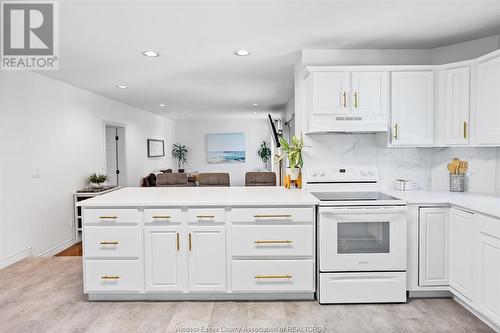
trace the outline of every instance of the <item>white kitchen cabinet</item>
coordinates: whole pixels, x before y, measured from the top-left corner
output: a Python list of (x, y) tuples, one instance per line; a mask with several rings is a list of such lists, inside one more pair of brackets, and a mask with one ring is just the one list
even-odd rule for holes
[(335, 132), (386, 132), (388, 127), (389, 93), (389, 72), (371, 72), (367, 71), (351, 72), (339, 71), (317, 72), (313, 71), (308, 78), (308, 91), (307, 96), (309, 113), (307, 121), (308, 133)]
[(449, 232), (450, 237), (449, 242), (450, 242), (449, 253), (450, 260), (449, 273), (449, 283), (451, 287), (462, 295), (468, 298), (470, 301), (474, 301), (474, 282), (475, 266), (474, 264), (476, 259), (475, 252), (476, 245), (474, 213), (469, 212), (451, 207), (450, 212)]
[(500, 82), (500, 56), (491, 60), (480, 63), (477, 67), (477, 80), (476, 99), (475, 122), (475, 143), (482, 145), (500, 145), (500, 96), (499, 92)]
[(357, 115), (388, 114), (389, 102), (389, 72), (352, 72), (351, 103), (351, 113)]
[(184, 286), (183, 261), (183, 249), (181, 246), (181, 226), (163, 226), (161, 227), (144, 227), (145, 245), (145, 268), (146, 290), (157, 291), (178, 291), (183, 290)]
[(479, 225), (479, 258), (478, 263), (479, 267), (478, 288), (478, 300), (480, 311), (497, 325), (500, 326), (500, 220), (477, 214), (477, 222)]
[(226, 253), (225, 226), (188, 226), (188, 245), (189, 289), (193, 291), (226, 291)]
[(418, 72), (393, 72), (391, 75), (391, 123), (392, 127), (391, 144), (395, 146), (419, 146), (432, 145), (434, 136), (433, 129), (434, 105), (434, 94), (433, 89), (434, 74), (430, 71), (422, 71)]
[(440, 126), (439, 130), (445, 129), (445, 143), (449, 145), (464, 145), (469, 144), (470, 136), (469, 120), (470, 100), (470, 67), (460, 68), (447, 70), (440, 73), (444, 82), (444, 87), (440, 86), (444, 91), (440, 92), (445, 100), (443, 106), (445, 114), (444, 121), (445, 119), (444, 127)]
[(419, 286), (425, 286), (448, 285), (448, 208), (421, 208), (419, 216)]
[(312, 97), (313, 115), (332, 115), (347, 114), (349, 105), (348, 103), (350, 84), (350, 76), (348, 72), (335, 72), (321, 73), (312, 73)]

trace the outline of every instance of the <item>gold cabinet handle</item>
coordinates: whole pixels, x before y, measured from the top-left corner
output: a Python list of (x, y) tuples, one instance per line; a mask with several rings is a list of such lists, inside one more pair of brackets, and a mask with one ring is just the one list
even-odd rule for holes
[(100, 279), (105, 280), (116, 280), (120, 279), (120, 276), (116, 275), (105, 275), (100, 277), (102, 278)]
[(215, 216), (213, 215), (198, 215), (196, 216), (198, 219), (207, 218), (215, 218)]
[(101, 240), (100, 245), (117, 245), (120, 243), (117, 241), (102, 241)]
[(98, 218), (103, 219), (116, 219), (119, 217), (115, 216), (101, 216)]
[(290, 244), (293, 242), (290, 240), (257, 240), (253, 242), (256, 244)]
[(188, 243), (189, 251), (193, 250), (192, 249), (192, 235), (193, 234), (189, 233), (188, 238)]
[(394, 126), (394, 132), (393, 136), (395, 140), (398, 140), (399, 132), (399, 125), (396, 123)]
[(172, 216), (164, 215), (156, 215), (151, 217), (154, 219), (170, 219), (171, 217)]
[(180, 249), (180, 236), (178, 232), (176, 234), (176, 248), (178, 252)]
[(259, 215), (254, 215), (254, 218), (290, 218), (293, 216), (290, 214), (257, 214)]
[(463, 127), (463, 131), (464, 139), (467, 139), (467, 121), (464, 121)]
[(347, 106), (347, 92), (343, 92), (342, 95), (342, 104), (345, 109)]
[(286, 275), (257, 275), (253, 278), (258, 279), (291, 279), (292, 277), (293, 276), (288, 274)]
[(359, 103), (358, 94), (357, 92), (354, 92), (354, 108), (358, 108), (359, 107)]

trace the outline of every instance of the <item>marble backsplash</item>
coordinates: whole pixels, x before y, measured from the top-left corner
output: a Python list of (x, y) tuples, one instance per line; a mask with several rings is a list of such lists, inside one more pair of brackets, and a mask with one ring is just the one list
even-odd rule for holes
[(412, 180), (417, 182), (420, 188), (424, 189), (447, 190), (449, 179), (446, 166), (454, 156), (469, 161), (469, 169), (466, 180), (468, 191), (484, 193), (500, 193), (500, 148), (477, 148), (473, 147), (455, 148), (386, 148), (386, 133), (378, 134), (345, 134), (311, 135), (305, 137), (304, 161), (305, 167), (314, 166), (361, 165), (378, 167), (381, 188), (392, 188), (394, 179), (402, 178)]

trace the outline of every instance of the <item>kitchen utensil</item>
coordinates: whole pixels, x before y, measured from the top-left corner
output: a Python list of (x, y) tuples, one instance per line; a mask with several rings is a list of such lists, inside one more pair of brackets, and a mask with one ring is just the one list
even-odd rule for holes
[(454, 173), (454, 166), (450, 163), (448, 164), (447, 165), (448, 170), (450, 173)]

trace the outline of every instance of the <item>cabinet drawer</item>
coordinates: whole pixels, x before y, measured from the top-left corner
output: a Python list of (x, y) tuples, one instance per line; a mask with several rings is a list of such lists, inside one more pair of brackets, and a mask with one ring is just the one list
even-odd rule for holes
[(97, 224), (95, 223), (103, 224), (118, 223), (133, 224), (137, 224), (139, 221), (139, 215), (137, 209), (130, 209), (84, 209), (83, 214), (83, 220), (85, 224)]
[(406, 272), (371, 272), (369, 273), (320, 273), (319, 298), (319, 303), (374, 303), (397, 302), (406, 302)]
[(226, 218), (226, 213), (224, 208), (218, 208), (214, 209), (188, 209), (188, 222), (225, 222)]
[(84, 239), (83, 244), (85, 257), (97, 257), (101, 258), (106, 257), (140, 257), (140, 236), (138, 227), (127, 227), (105, 226), (88, 226), (84, 228)]
[(497, 219), (480, 214), (477, 214), (477, 218), (479, 222), (479, 229), (481, 233), (500, 239), (500, 219)]
[(102, 291), (102, 292), (113, 291), (140, 291), (142, 283), (142, 275), (143, 270), (140, 264), (139, 260), (85, 260), (85, 292)]
[(282, 291), (284, 292), (289, 291), (314, 291), (314, 265), (312, 260), (232, 260), (232, 283), (233, 291), (267, 291), (271, 292)]
[(144, 223), (182, 223), (182, 213), (181, 209), (144, 209)]
[(249, 222), (253, 223), (272, 222), (284, 223), (297, 222), (307, 222), (312, 223), (313, 219), (313, 208), (237, 208), (232, 210), (232, 222)]
[(234, 225), (232, 228), (232, 254), (235, 256), (313, 256), (313, 225)]

